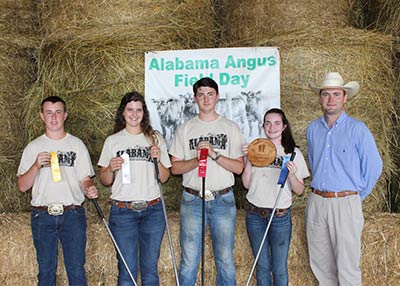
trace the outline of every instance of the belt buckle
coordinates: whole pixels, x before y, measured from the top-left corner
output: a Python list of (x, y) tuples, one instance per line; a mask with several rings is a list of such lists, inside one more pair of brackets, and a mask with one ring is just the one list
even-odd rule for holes
[(145, 201), (135, 201), (131, 202), (130, 208), (134, 210), (135, 211), (142, 211), (146, 209), (147, 207), (147, 202)]
[(58, 216), (63, 214), (64, 210), (64, 208), (62, 204), (50, 204), (49, 206), (48, 204), (47, 210), (48, 214), (54, 216)]
[(286, 215), (287, 211), (286, 209), (279, 209), (279, 210), (277, 209), (275, 213), (275, 214), (277, 217), (281, 217), (285, 215)]
[(258, 212), (257, 210), (258, 215), (262, 218), (264, 218), (268, 217), (269, 213), (270, 215), (271, 213), (269, 210), (265, 209), (258, 209)]
[[(215, 192), (208, 190), (206, 190), (205, 193), (205, 201), (208, 201), (215, 200)], [(199, 194), (202, 199), (202, 191), (200, 191)]]

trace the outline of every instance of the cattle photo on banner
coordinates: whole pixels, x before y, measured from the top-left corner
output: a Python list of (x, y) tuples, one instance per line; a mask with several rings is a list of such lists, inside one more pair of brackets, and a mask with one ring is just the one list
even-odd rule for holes
[(192, 87), (195, 82), (203, 77), (210, 77), (218, 83), (220, 96), (216, 109), (219, 114), (237, 123), (248, 142), (255, 138), (264, 137), (262, 130), (263, 115), (266, 110), (275, 107), (280, 107), (280, 61), (278, 48), (261, 47), (257, 48), (231, 48), (161, 51), (149, 52), (145, 53), (145, 90), (146, 100), (151, 116), (151, 123), (154, 128), (161, 131), (166, 140), (168, 145), (172, 142), (173, 135), (177, 127), (197, 114), (197, 107), (194, 101)]

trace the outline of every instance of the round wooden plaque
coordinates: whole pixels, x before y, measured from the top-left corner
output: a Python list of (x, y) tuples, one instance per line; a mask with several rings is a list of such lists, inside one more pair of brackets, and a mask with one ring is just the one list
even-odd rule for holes
[(251, 163), (253, 165), (259, 167), (264, 167), (269, 165), (274, 162), (274, 161), (276, 157), (277, 153), (275, 145), (269, 139), (263, 138), (259, 138), (254, 140), (249, 144), (248, 149), (248, 159)]

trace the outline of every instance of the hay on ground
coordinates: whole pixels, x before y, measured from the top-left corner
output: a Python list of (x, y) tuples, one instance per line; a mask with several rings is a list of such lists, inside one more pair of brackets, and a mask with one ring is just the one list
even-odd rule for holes
[[(365, 225), (362, 240), (362, 257), (361, 261), (363, 284), (368, 285), (382, 285), (393, 286), (397, 285), (400, 278), (399, 238), (397, 234), (400, 230), (400, 216), (395, 214), (371, 213), (365, 215)], [(3, 285), (18, 286), (35, 284), (37, 271), (36, 258), (31, 237), (28, 212), (17, 214), (0, 214), (0, 281)], [(88, 281), (88, 285), (115, 285), (118, 271), (114, 248), (107, 232), (99, 218), (89, 214), (87, 235), (88, 239), (86, 256), (87, 258), (86, 269)], [(304, 224), (304, 213), (302, 209), (292, 209), (293, 233), (289, 257), (289, 273), (290, 285), (296, 286), (315, 285), (315, 280), (309, 267)], [(250, 248), (245, 225), (245, 215), (244, 211), (238, 211), (235, 238), (235, 260), (237, 285), (245, 285), (254, 258)], [(170, 253), (167, 235), (164, 235), (159, 265), (160, 281), (161, 285), (174, 285), (175, 279)], [(216, 272), (213, 259), (211, 242), (208, 234), (206, 239), (205, 276), (205, 285), (214, 285)], [(168, 214), (173, 243), (178, 263), (180, 259), (179, 238), (179, 215), (174, 212)], [(62, 259), (60, 255), (57, 276), (57, 285), (63, 286), (68, 285)], [(255, 285), (254, 278), (251, 283)]]

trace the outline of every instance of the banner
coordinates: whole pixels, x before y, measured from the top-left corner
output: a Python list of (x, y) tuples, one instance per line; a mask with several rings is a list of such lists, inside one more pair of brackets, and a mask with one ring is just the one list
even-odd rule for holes
[(151, 118), (151, 123), (154, 129), (159, 130), (163, 135), (169, 147), (177, 127), (197, 114), (197, 106), (194, 101), (192, 87), (195, 82), (203, 77), (213, 78), (219, 86), (220, 99), (217, 104), (216, 109), (219, 114), (232, 120), (238, 124), (247, 142), (260, 137), (265, 137), (262, 126), (264, 112), (273, 107), (280, 107), (280, 60), (278, 48), (260, 47), (256, 48), (231, 48), (161, 51), (149, 52), (145, 53), (145, 95)]

